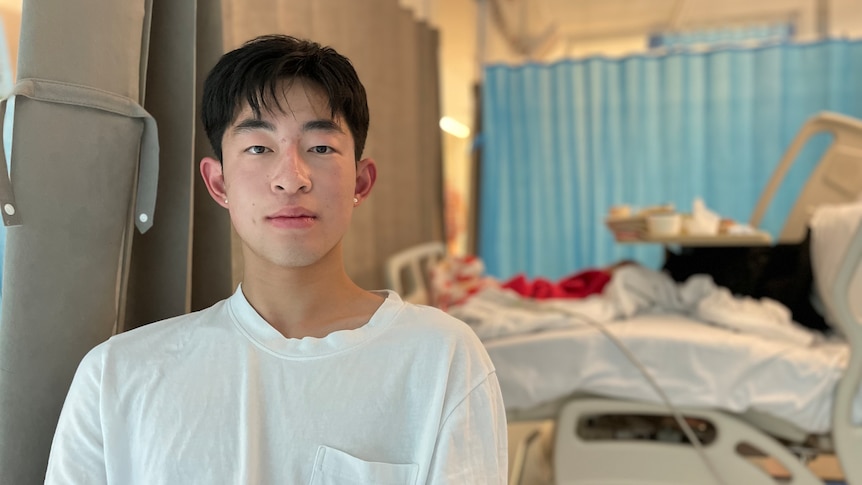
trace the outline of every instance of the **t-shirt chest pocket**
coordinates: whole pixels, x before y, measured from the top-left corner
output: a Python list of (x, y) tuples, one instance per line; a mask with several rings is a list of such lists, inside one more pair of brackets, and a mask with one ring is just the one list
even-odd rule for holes
[(417, 464), (398, 464), (364, 461), (349, 454), (327, 446), (320, 446), (317, 452), (309, 485), (415, 485), (419, 468)]

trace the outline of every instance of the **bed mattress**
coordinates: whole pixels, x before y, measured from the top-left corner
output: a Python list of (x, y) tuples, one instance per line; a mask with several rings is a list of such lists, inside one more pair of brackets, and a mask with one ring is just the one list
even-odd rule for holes
[[(753, 410), (792, 422), (809, 433), (822, 433), (830, 431), (832, 393), (849, 360), (849, 346), (842, 342), (820, 342), (807, 347), (708, 325), (678, 314), (648, 314), (601, 324), (622, 342), (646, 369), (675, 405), (712, 408), (738, 413)], [(486, 342), (486, 348), (496, 368), (506, 406), (509, 411), (526, 410), (577, 392), (631, 400), (661, 403), (661, 399), (641, 373), (606, 335), (591, 326), (506, 337)], [(854, 421), (861, 422), (862, 398), (858, 398), (854, 407)]]

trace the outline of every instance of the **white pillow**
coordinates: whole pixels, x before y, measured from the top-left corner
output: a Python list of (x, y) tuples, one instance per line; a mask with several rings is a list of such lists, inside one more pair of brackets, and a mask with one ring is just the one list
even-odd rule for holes
[[(824, 317), (826, 321), (834, 330), (839, 331), (840, 327), (835, 320), (832, 299), (833, 284), (849, 243), (862, 219), (862, 200), (853, 203), (837, 205), (826, 205), (818, 207), (814, 212), (810, 221), (811, 237), (811, 260), (815, 289), (825, 307)], [(862, 295), (862, 270), (858, 270), (850, 282), (850, 295)], [(862, 298), (850, 298), (851, 310), (857, 320), (862, 320)]]

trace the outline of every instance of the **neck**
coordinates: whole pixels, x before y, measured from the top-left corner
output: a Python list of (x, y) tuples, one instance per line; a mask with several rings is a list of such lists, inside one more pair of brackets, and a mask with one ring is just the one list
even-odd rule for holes
[(340, 252), (336, 249), (310, 266), (289, 268), (275, 266), (263, 262), (244, 250), (243, 294), (252, 306), (266, 321), (287, 338), (323, 337), (334, 331), (358, 328), (367, 322), (384, 299), (362, 289), (351, 280), (344, 269)]

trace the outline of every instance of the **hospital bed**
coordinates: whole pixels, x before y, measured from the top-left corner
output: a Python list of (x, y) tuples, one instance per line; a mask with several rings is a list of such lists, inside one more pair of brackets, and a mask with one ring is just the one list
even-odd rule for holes
[[(823, 295), (845, 340), (802, 347), (712, 328), (682, 315), (645, 315), (626, 320), (591, 322), (581, 327), (514, 336), (486, 342), (486, 348), (497, 369), (509, 421), (555, 419), (553, 470), (557, 484), (773, 484), (778, 480), (753, 464), (751, 454), (765, 455), (785, 469), (781, 483), (800, 484), (823, 483), (805, 466), (805, 459), (823, 451), (836, 453), (848, 483), (862, 483), (862, 397), (858, 394), (862, 372), (862, 323), (851, 309), (849, 287), (862, 258), (862, 227), (854, 232), (829, 292)], [(814, 207), (856, 200), (862, 190), (862, 121), (825, 112), (808, 121), (789, 147), (756, 207), (751, 222), (756, 228), (789, 166), (810, 137), (823, 131), (832, 133), (833, 140), (812, 173), (790, 213), (779, 241), (802, 240)], [(384, 273), (389, 287), (407, 295), (409, 301), (428, 303), (428, 267), (446, 254), (442, 243), (427, 243), (389, 259)], [(523, 450), (536, 436), (528, 435), (518, 450), (511, 484), (517, 481)]]

